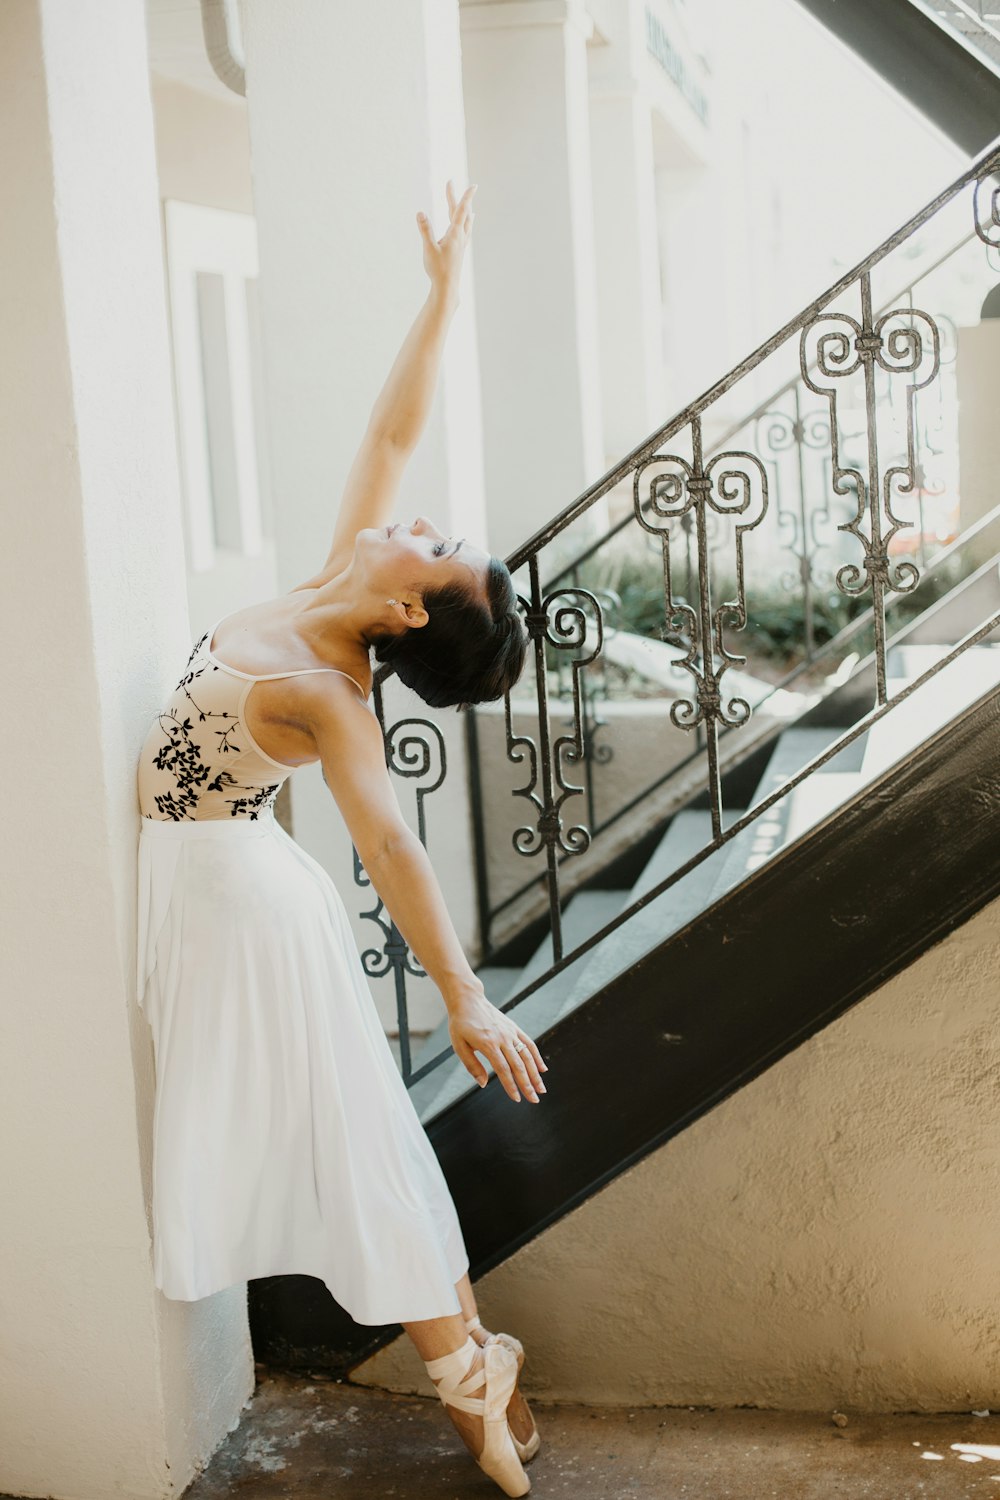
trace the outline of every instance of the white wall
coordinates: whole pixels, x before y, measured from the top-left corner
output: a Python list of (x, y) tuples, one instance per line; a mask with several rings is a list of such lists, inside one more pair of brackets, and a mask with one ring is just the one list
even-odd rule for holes
[(491, 549), (504, 557), (605, 472), (590, 146), (587, 49), (593, 26), (581, 0), (519, 5), (477, 0), (461, 5), (462, 67), (471, 172), (481, 188), (477, 196), (477, 315), (483, 396), (483, 425)]
[[(231, 282), (225, 329), (229, 345), (226, 378), (219, 393), (224, 408), (229, 403), (233, 377), (246, 368), (240, 356), (242, 318), (232, 316), (242, 301), (241, 277), (257, 275), (248, 125), (245, 98), (228, 90), (221, 98), (154, 72), (152, 76), (158, 179), (163, 212), (163, 249), (170, 279), (168, 286), (174, 358), (174, 394), (185, 503), (185, 550), (188, 563), (189, 631), (192, 640), (217, 618), (278, 593), (273, 534), (268, 415), (263, 397), (263, 375), (255, 318), (249, 322), (253, 446), (236, 465), (245, 474), (250, 464), (262, 521), (263, 537), (260, 546), (249, 550), (226, 545), (206, 550), (192, 542), (192, 516), (199, 487), (187, 471), (194, 460), (226, 452), (231, 429), (225, 411), (216, 407), (213, 423), (207, 421), (202, 392), (200, 326), (186, 317), (188, 291), (195, 302), (194, 272), (226, 272)], [(200, 17), (193, 12), (189, 20), (196, 34), (188, 43), (204, 54)], [(233, 412), (233, 459), (239, 447), (239, 411)], [(159, 55), (158, 32), (152, 39), (153, 63)], [(184, 335), (193, 335), (194, 348), (184, 347)], [(194, 418), (185, 428), (184, 413)]]
[[(959, 175), (969, 158), (794, 0), (700, 0), (712, 70), (711, 155), (706, 166), (657, 158), (669, 413), (680, 410), (745, 357)], [(728, 399), (735, 418), (772, 390), (775, 376), (764, 367), (757, 380), (744, 379)]]
[(149, 1211), (154, 1077), (150, 1031), (134, 1003), (137, 806), (134, 769), (139, 746), (188, 636), (170, 396), (167, 334), (143, 11), (127, 0), (80, 7), (67, 0), (10, 0), (0, 8), (0, 193), (18, 208), (0, 223), (0, 320), (5, 332), (0, 369), (0, 442), (5, 544), (0, 551), (0, 606), (6, 651), (3, 769), (10, 792), (0, 866), (5, 968), (0, 1055), (0, 1131), (6, 1145), (0, 1213), (0, 1489), (22, 1495), (158, 1497), (180, 1492), (198, 1460), (215, 1447), (252, 1387), (253, 1369), (241, 1289), (192, 1307), (163, 1300), (153, 1285)]
[(613, 0), (613, 29), (607, 41), (588, 48), (589, 112), (601, 373), (603, 449), (606, 466), (610, 467), (664, 420), (666, 413), (651, 103), (646, 45), (645, 0)]
[[(751, 1405), (789, 1409), (966, 1411), (1000, 1406), (996, 1248), (1000, 1233), (1000, 1030), (997, 1026), (1000, 900), (995, 901), (825, 1029), (475, 1283), (483, 1322), (520, 1336), (528, 1353), (524, 1390), (552, 1400), (614, 1405)], [(352, 1379), (402, 1390), (426, 1388), (405, 1336), (352, 1372)], [(545, 1076), (550, 1094), (560, 1086), (556, 1068)]]

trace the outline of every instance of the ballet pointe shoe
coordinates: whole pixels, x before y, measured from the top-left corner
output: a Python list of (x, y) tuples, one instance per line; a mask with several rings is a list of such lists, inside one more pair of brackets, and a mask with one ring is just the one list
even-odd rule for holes
[[(522, 1464), (529, 1462), (538, 1453), (541, 1443), (540, 1434), (534, 1417), (522, 1392), (520, 1394), (521, 1402), (531, 1421), (531, 1434), (523, 1443), (511, 1427), (511, 1438)], [(519, 1379), (525, 1356), (522, 1344), (512, 1335), (501, 1332), (490, 1334), (485, 1343), (495, 1342), (502, 1343), (513, 1352), (517, 1361), (517, 1375)]]
[[(506, 1409), (517, 1379), (517, 1358), (505, 1344), (489, 1341), (480, 1347), (470, 1335), (458, 1350), (424, 1362), (430, 1378), (436, 1382), (437, 1393), (444, 1404), (482, 1417), (484, 1442), (475, 1462), (509, 1497), (520, 1497), (529, 1493), (531, 1485), (518, 1456), (507, 1422)], [(483, 1357), (483, 1369), (471, 1370), (473, 1361), (481, 1348)]]
[[(513, 1444), (523, 1465), (536, 1456), (541, 1444), (540, 1435), (537, 1424), (524, 1396), (520, 1393), (521, 1401), (532, 1423), (531, 1433), (526, 1441), (521, 1441), (511, 1426), (510, 1431)], [(515, 1336), (504, 1332), (498, 1332), (489, 1335), (485, 1343), (493, 1341), (504, 1344), (512, 1350), (517, 1360), (518, 1380), (524, 1363), (525, 1356), (523, 1346)], [(477, 1315), (465, 1320), (466, 1326), (470, 1331), (476, 1327), (483, 1327), (481, 1321)]]

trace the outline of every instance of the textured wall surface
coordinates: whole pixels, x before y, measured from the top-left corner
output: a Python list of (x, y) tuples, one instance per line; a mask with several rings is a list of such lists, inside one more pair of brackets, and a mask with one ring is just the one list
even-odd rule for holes
[[(475, 1285), (485, 1325), (517, 1333), (526, 1347), (525, 1389), (550, 1399), (615, 1404), (749, 1404), (778, 1408), (954, 1411), (1000, 1406), (1000, 1305), (996, 1276), (1000, 1213), (1000, 901), (995, 901), (811, 1040), (605, 1188)], [(403, 1390), (426, 1389), (426, 1375), (405, 1335), (354, 1371), (353, 1379)], [(621, 1057), (609, 1065), (637, 1068), (641, 1059)]]
[(165, 680), (186, 640), (184, 570), (143, 7), (126, 0), (79, 7), (56, 0), (12, 0), (0, 7), (0, 193), (18, 208), (0, 223), (0, 326), (0, 462), (7, 498), (0, 562), (0, 627), (5, 645), (4, 785), (11, 787), (0, 867), (0, 945), (5, 963), (0, 1046), (0, 1133), (5, 1145), (0, 1201), (0, 1492), (154, 1500), (177, 1493), (235, 1419), (254, 1382), (244, 1292), (194, 1304), (171, 1303), (154, 1288), (150, 1208), (155, 1066), (148, 1024), (134, 1003), (136, 907), (136, 758)]

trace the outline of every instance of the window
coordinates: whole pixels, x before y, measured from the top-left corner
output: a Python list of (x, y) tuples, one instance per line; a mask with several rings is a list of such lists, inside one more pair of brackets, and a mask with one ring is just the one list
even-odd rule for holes
[(164, 212), (178, 438), (189, 567), (193, 573), (213, 569), (225, 557), (255, 557), (261, 553), (270, 530), (266, 486), (266, 464), (256, 292), (257, 263), (256, 226), (253, 216), (165, 199)]

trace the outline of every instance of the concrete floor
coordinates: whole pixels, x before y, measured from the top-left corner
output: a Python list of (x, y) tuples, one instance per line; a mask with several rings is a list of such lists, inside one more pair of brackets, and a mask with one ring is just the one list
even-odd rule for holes
[[(772, 1500), (954, 1500), (1000, 1494), (1000, 1415), (849, 1415), (846, 1427), (835, 1425), (831, 1413), (782, 1413), (749, 1409), (664, 1408), (602, 1409), (532, 1402), (543, 1446), (528, 1468), (534, 1496), (597, 1500)], [(270, 1374), (259, 1366), (257, 1388), (237, 1428), (186, 1492), (183, 1500), (266, 1500), (289, 1496), (328, 1500), (461, 1500), (503, 1494), (477, 1467), (436, 1399), (383, 1392), (345, 1382)]]

